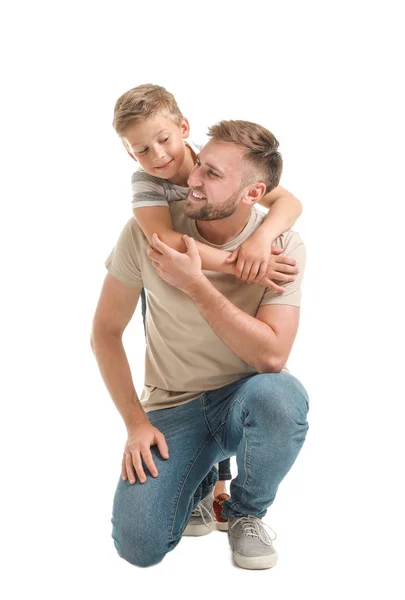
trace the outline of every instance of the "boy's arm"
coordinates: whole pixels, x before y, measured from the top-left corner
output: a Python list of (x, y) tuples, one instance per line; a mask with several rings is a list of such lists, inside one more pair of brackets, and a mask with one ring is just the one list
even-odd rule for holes
[(267, 214), (262, 224), (255, 233), (259, 233), (266, 236), (272, 244), (279, 235), (290, 229), (298, 219), (302, 212), (302, 204), (292, 193), (280, 186), (278, 186), (263, 197), (259, 203), (266, 208), (270, 209)]
[(227, 262), (235, 263), (236, 268), (235, 275), (243, 281), (259, 283), (263, 283), (263, 277), (267, 278), (266, 286), (269, 279), (273, 282), (269, 285), (281, 293), (283, 289), (272, 281), (286, 282), (291, 281), (296, 271), (293, 269), (278, 265), (278, 259), (271, 254), (271, 248), (275, 239), (292, 227), (302, 212), (302, 206), (299, 200), (292, 194), (282, 187), (278, 186), (262, 198), (259, 202), (262, 206), (270, 209), (259, 228), (236, 250), (232, 253)]
[[(150, 245), (153, 246), (152, 241), (152, 237), (153, 233), (157, 233), (159, 237), (165, 244), (181, 253), (185, 253), (187, 249), (183, 239), (183, 235), (173, 229), (169, 207), (162, 206), (154, 206), (144, 207), (133, 208), (134, 217), (142, 230)], [(231, 274), (235, 275), (235, 265), (225, 263), (226, 259), (230, 256), (230, 252), (211, 247), (195, 240), (202, 260), (202, 269), (207, 270)]]

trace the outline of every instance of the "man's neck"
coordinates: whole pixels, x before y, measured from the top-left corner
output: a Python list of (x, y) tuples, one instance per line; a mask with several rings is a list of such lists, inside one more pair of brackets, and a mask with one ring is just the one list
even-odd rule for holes
[(219, 246), (224, 245), (233, 240), (243, 231), (249, 221), (251, 213), (243, 213), (237, 216), (235, 213), (229, 217), (217, 220), (205, 221), (197, 220), (196, 225), (197, 229), (200, 234), (206, 241)]

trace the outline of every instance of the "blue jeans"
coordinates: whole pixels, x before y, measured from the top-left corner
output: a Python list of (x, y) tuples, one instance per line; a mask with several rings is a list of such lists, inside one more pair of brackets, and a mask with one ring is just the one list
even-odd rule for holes
[(308, 427), (307, 421), (308, 401), (307, 393), (299, 381), (287, 372), (272, 374), (259, 374), (248, 377), (216, 390), (206, 392), (197, 398), (177, 407), (149, 412), (147, 417), (165, 436), (169, 451), (169, 460), (161, 458), (156, 446), (150, 448), (159, 473), (157, 479), (148, 475), (147, 482), (131, 484), (120, 477), (114, 500), (113, 515), (113, 539), (119, 555), (132, 564), (139, 566), (149, 566), (157, 563), (178, 544), (192, 511), (201, 499), (210, 493), (218, 477), (216, 463), (235, 454), (239, 474), (231, 481), (230, 491), (231, 497), (223, 503), (223, 516), (227, 518), (242, 515), (263, 517), (274, 500), (279, 485), (293, 464), (304, 442)]
[[(231, 480), (232, 478), (230, 461), (231, 460), (227, 459), (220, 462), (218, 466), (219, 480)], [(141, 293), (141, 306), (142, 316), (144, 327), (145, 333), (146, 335), (146, 327), (145, 322), (147, 309), (147, 305), (146, 296), (144, 288), (142, 288)]]

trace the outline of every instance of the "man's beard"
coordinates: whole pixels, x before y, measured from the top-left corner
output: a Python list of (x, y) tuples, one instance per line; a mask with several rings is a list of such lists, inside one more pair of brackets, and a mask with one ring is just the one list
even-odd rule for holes
[(183, 208), (185, 215), (192, 219), (204, 221), (219, 220), (231, 216), (235, 212), (240, 193), (240, 189), (230, 197), (220, 206), (212, 206), (207, 202), (201, 207), (200, 207), (188, 199), (186, 201)]

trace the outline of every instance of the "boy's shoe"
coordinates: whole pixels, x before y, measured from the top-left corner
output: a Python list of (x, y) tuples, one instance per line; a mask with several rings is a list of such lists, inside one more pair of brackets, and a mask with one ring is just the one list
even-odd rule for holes
[(231, 496), (226, 493), (222, 493), (214, 499), (213, 502), (213, 506), (215, 517), (215, 523), (218, 530), (224, 531), (228, 531), (228, 519), (222, 517), (222, 506), (224, 501)]
[(202, 536), (211, 533), (214, 527), (214, 513), (212, 505), (213, 503), (213, 494), (212, 492), (199, 503), (193, 511), (186, 527), (183, 533), (183, 536)]
[(271, 537), (265, 530), (265, 525), (259, 518), (251, 516), (229, 518), (228, 537), (233, 554), (233, 558), (236, 565), (242, 568), (249, 569), (267, 569), (275, 566), (278, 557), (272, 543), (276, 538), (275, 532), (271, 530), (275, 537)]

